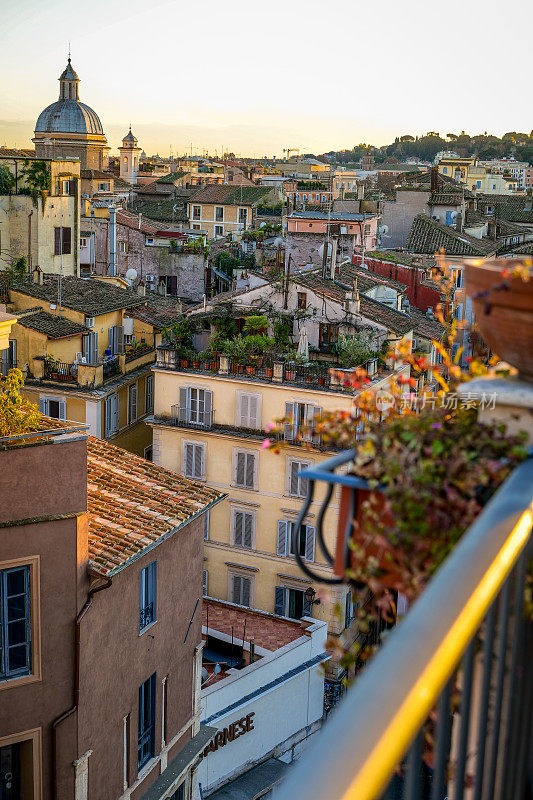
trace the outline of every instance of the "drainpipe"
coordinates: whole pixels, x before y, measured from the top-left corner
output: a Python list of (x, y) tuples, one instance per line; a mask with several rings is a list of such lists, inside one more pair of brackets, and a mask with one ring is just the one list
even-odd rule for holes
[(116, 207), (112, 204), (109, 208), (109, 237), (110, 235), (109, 244), (109, 273), (112, 277), (116, 275)]
[(57, 773), (57, 729), (58, 725), (73, 714), (78, 709), (80, 690), (80, 663), (81, 641), (81, 621), (92, 604), (92, 599), (94, 594), (110, 587), (112, 583), (112, 578), (107, 578), (105, 583), (94, 587), (89, 590), (86, 602), (80, 611), (76, 618), (75, 627), (75, 652), (74, 675), (74, 691), (73, 704), (69, 709), (53, 720), (52, 725), (52, 751), (51, 755), (52, 763), (52, 796), (53, 800), (57, 800), (58, 796)]
[(28, 216), (28, 271), (31, 270), (32, 261), (31, 256), (31, 243), (32, 225), (32, 221), (33, 209)]

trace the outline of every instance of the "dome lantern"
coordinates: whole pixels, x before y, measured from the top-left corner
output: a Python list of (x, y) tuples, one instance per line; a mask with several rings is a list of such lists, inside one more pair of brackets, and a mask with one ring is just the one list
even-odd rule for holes
[(79, 79), (77, 74), (71, 65), (71, 59), (69, 54), (67, 66), (59, 78), (60, 84), (60, 92), (59, 99), (62, 100), (68, 99), (73, 100), (79, 100)]

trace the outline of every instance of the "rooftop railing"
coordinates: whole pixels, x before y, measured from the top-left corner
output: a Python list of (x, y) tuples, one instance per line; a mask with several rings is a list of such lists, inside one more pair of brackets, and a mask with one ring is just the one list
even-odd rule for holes
[[(531, 457), (514, 471), (457, 545), (401, 622), (384, 637), (385, 641), (338, 706), (311, 747), (276, 794), (276, 800), (401, 800), (529, 800), (533, 793), (533, 624), (524, 612), (524, 592), (528, 558), (532, 557), (533, 495), (533, 461)], [(308, 496), (296, 525), (301, 522), (318, 482), (325, 481), (332, 490), (337, 483), (356, 491), (361, 482), (352, 476), (335, 474), (335, 470), (351, 460), (353, 452), (347, 452), (320, 464), (320, 468), (301, 472), (308, 482)], [(321, 522), (332, 493), (329, 488), (317, 521), (317, 536), (321, 544)]]
[(55, 361), (53, 362), (45, 360), (44, 365), (44, 372), (43, 376), (45, 380), (77, 383), (77, 364)]

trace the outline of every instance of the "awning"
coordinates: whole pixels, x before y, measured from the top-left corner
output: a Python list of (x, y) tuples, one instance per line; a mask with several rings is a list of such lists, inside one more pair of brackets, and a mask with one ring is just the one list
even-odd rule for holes
[(199, 733), (186, 743), (182, 749), (162, 773), (158, 777), (145, 793), (138, 800), (161, 800), (170, 789), (174, 790), (174, 784), (180, 776), (188, 767), (200, 753), (217, 732), (217, 729), (210, 726), (201, 725)]
[(208, 800), (257, 800), (282, 780), (289, 766), (277, 759), (272, 758), (243, 774), (209, 796)]

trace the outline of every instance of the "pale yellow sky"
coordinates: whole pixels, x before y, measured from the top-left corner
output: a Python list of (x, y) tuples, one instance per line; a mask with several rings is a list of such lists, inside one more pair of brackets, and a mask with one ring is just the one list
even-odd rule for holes
[[(532, 130), (527, 47), (519, 47), (513, 24), (508, 30), (495, 24), (502, 6), (494, 0), (466, 0), (449, 15), (442, 6), (416, 0), (384, 0), (378, 5), (358, 0), (269, 0), (268, 4), (239, 0), (198, 0), (194, 3), (132, 0), (91, 0), (90, 4), (74, 0), (18, 0), (2, 10), (2, 47), (0, 51), (0, 145), (28, 147), (38, 113), (58, 97), (58, 78), (65, 65), (70, 40), (73, 65), (81, 80), (79, 97), (99, 114), (113, 152), (131, 123), (140, 144), (149, 153), (192, 152), (231, 150), (242, 155), (281, 155), (283, 147), (299, 147), (303, 153), (350, 147), (362, 141), (385, 145), (396, 135), (469, 131), (501, 133), (510, 130)], [(512, 17), (525, 31), (533, 20), (533, 4), (528, 0), (515, 0)], [(502, 68), (508, 57), (511, 70)]]

